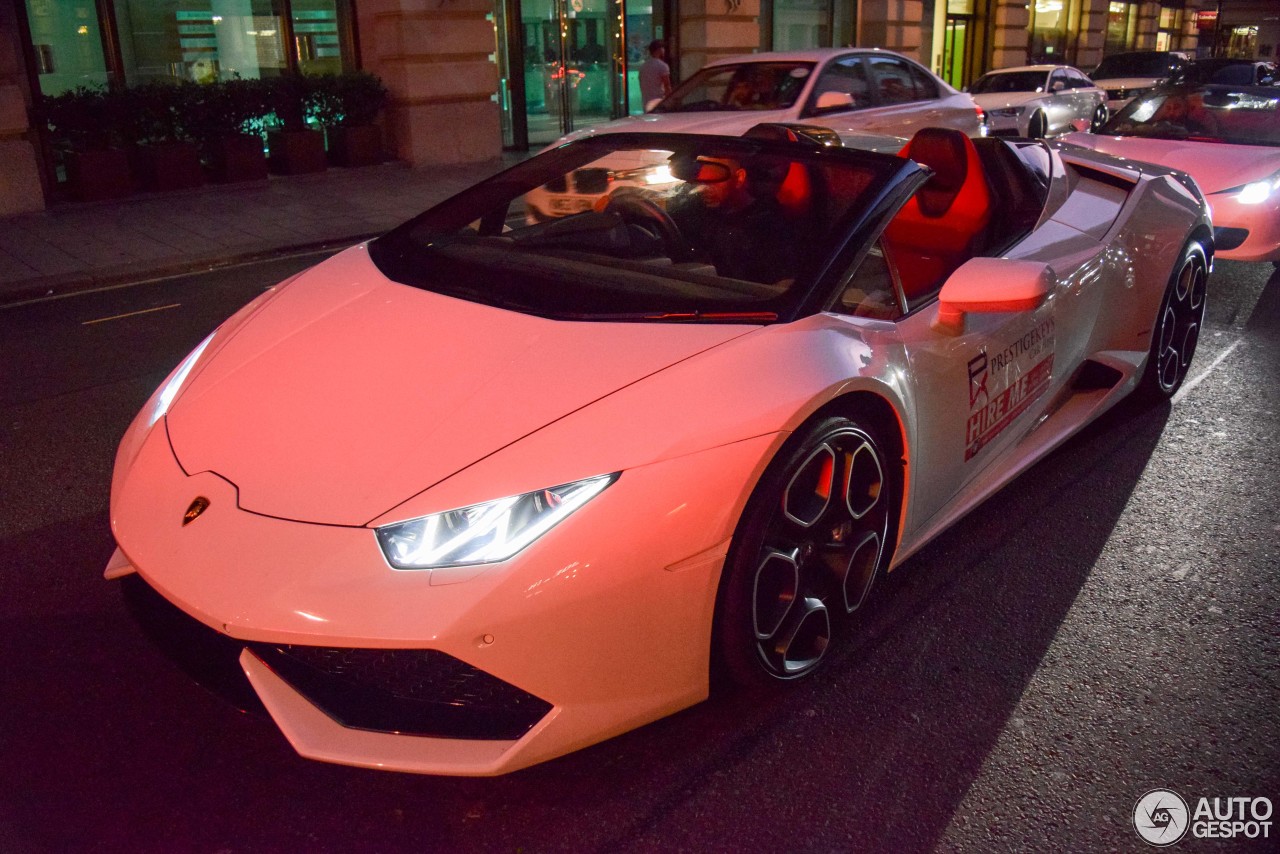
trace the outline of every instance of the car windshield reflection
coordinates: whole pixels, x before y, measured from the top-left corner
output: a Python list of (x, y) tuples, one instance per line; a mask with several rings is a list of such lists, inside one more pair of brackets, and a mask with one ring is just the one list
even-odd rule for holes
[(815, 64), (811, 62), (749, 62), (729, 65), (719, 65), (704, 69), (678, 88), (655, 108), (652, 112), (665, 113), (711, 111), (778, 110), (790, 108), (799, 97)]
[(384, 273), (396, 281), (455, 297), (546, 317), (592, 320), (704, 320), (766, 324), (792, 309), (903, 163), (891, 156), (761, 140), (650, 134), (599, 136), (550, 151), (467, 191), (371, 244), (371, 257)]
[(1185, 86), (1162, 89), (1132, 102), (1103, 128), (1101, 133), (1109, 135), (1213, 142), (1244, 145), (1280, 146), (1280, 91), (1260, 87)]

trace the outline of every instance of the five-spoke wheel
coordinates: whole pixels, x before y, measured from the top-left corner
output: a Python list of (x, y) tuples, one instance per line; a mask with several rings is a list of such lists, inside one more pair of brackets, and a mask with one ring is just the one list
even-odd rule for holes
[(719, 656), (733, 680), (749, 686), (796, 679), (815, 671), (859, 607), (891, 555), (896, 471), (885, 457), (884, 445), (872, 430), (845, 417), (827, 417), (800, 432), (779, 455), (760, 482), (741, 521), (726, 566), (716, 630)]
[(1178, 390), (1186, 376), (1196, 348), (1205, 310), (1208, 272), (1206, 257), (1201, 246), (1193, 242), (1185, 251), (1168, 284), (1157, 315), (1144, 383), (1146, 392), (1157, 399), (1170, 397)]

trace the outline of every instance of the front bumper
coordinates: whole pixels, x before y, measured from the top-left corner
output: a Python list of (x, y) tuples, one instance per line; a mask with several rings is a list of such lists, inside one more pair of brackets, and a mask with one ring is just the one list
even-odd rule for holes
[[(721, 567), (741, 504), (778, 438), (770, 435), (626, 471), (614, 485), (519, 555), (460, 583), (433, 583), (431, 572), (390, 570), (371, 529), (307, 524), (249, 513), (238, 508), (235, 486), (210, 471), (187, 476), (173, 457), (162, 421), (148, 435), (131, 466), (116, 475), (111, 522), (120, 550), (107, 571), (113, 578), (135, 571), (167, 601), (225, 638), (243, 644), (238, 663), (263, 704), (299, 754), (349, 765), (441, 774), (480, 775), (504, 773), (586, 746), (698, 702), (707, 695), (711, 621)], [(299, 677), (291, 646), (314, 660), (317, 655), (388, 656), (410, 662), (430, 657), (474, 687), (481, 684), (492, 702), (475, 706), (503, 724), (469, 727), (465, 715), (443, 729), (431, 722), (415, 726), (411, 707), (389, 700), (370, 718), (356, 701), (343, 705), (341, 684)], [(435, 686), (413, 688), (422, 671), (396, 684), (395, 665), (380, 697), (418, 693), (428, 704), (447, 699)], [(208, 510), (184, 527), (183, 513), (197, 495), (208, 499)]]
[(1215, 228), (1215, 257), (1234, 261), (1263, 261), (1280, 262), (1280, 201), (1271, 201), (1257, 205), (1243, 205), (1232, 199), (1233, 194), (1215, 194), (1208, 197), (1213, 213), (1213, 221)]

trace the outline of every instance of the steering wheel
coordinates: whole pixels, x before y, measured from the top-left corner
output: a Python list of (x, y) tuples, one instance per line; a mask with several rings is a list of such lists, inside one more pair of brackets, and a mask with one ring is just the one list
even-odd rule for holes
[(666, 255), (676, 262), (688, 258), (691, 253), (690, 247), (676, 223), (662, 207), (652, 200), (640, 194), (623, 192), (611, 195), (604, 209), (604, 213), (615, 213), (625, 222), (634, 224), (656, 234), (662, 241)]

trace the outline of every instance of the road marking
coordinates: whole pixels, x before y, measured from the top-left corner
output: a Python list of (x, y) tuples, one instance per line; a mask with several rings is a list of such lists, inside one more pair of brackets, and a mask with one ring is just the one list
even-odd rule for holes
[(1176, 394), (1171, 398), (1171, 405), (1177, 405), (1191, 390), (1208, 377), (1208, 375), (1238, 347), (1243, 343), (1243, 339), (1238, 339), (1215, 358), (1205, 370), (1191, 380), (1185, 382)]
[(112, 316), (95, 319), (81, 322), (81, 325), (90, 325), (115, 320), (171, 309), (180, 307), (180, 302), (168, 305), (140, 310)]

